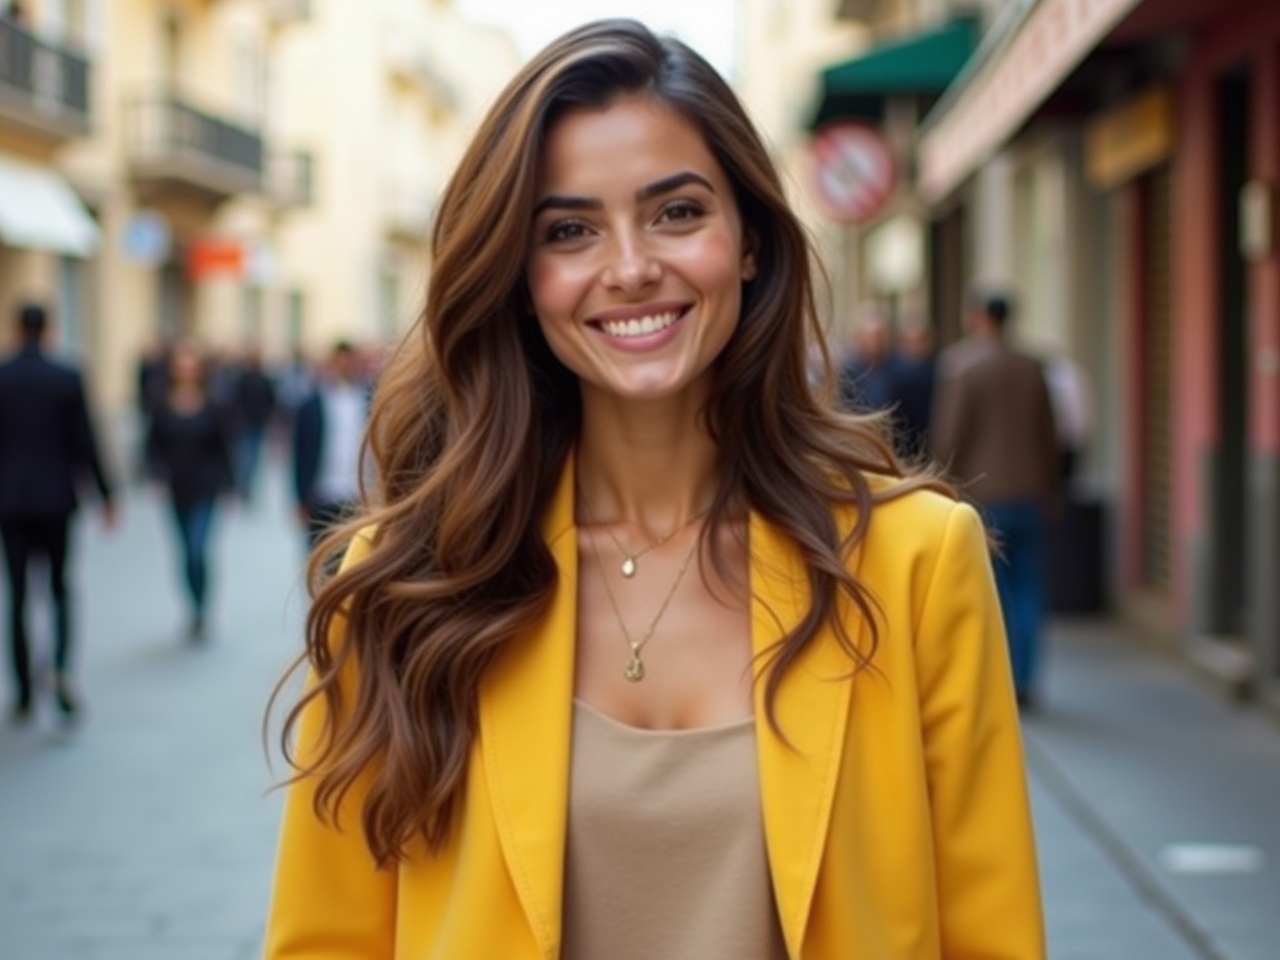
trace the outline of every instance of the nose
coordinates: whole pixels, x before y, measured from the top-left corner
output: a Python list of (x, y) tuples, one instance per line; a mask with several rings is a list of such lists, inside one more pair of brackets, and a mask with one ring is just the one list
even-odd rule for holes
[(615, 234), (609, 248), (604, 280), (608, 286), (625, 291), (642, 289), (646, 286), (657, 282), (661, 275), (660, 263), (646, 243), (643, 235), (631, 231)]

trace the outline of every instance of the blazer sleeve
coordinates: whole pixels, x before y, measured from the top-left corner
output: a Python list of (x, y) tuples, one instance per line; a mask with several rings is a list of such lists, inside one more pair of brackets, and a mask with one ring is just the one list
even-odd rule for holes
[(973, 507), (958, 502), (949, 513), (919, 621), (916, 655), (920, 683), (921, 715), (932, 812), (943, 957), (948, 960), (1044, 960), (1045, 948), (1037, 866), (1018, 715), (1014, 697), (1004, 631), (984, 529)]
[[(390, 960), (395, 954), (397, 867), (379, 868), (367, 848), (361, 824), (361, 812), (368, 784), (358, 782), (344, 800), (339, 825), (320, 820), (314, 808), (316, 782), (307, 777), (287, 787), (263, 960)], [(304, 763), (313, 758), (326, 728), (327, 714), (323, 698), (316, 698), (305, 709), (299, 730), (298, 755)], [(362, 537), (351, 547), (345, 564), (354, 563), (365, 551)]]

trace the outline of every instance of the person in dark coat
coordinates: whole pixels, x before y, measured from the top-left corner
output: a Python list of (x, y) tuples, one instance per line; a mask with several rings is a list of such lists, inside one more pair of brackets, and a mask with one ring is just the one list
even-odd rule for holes
[(167, 489), (181, 553), (190, 613), (188, 635), (194, 642), (205, 639), (209, 573), (208, 545), (219, 499), (233, 488), (233, 467), (231, 418), (228, 410), (211, 396), (206, 389), (207, 369), (202, 355), (191, 344), (179, 344), (172, 352), (168, 374), (168, 392), (154, 409), (147, 441), (148, 460), (153, 478)]
[(104, 520), (109, 527), (115, 524), (112, 487), (100, 458), (80, 373), (47, 357), (42, 348), (48, 320), (43, 306), (27, 304), (17, 313), (21, 346), (16, 354), (0, 365), (0, 536), (3, 540), (10, 592), (10, 639), (11, 663), (16, 697), (11, 711), (14, 722), (23, 723), (33, 717), (35, 689), (26, 621), (28, 573), (31, 562), (42, 557), (47, 563), (54, 610), (53, 693), (61, 713), (70, 719), (80, 708), (71, 680), (72, 606), (66, 575), (70, 521), (78, 503), (78, 488), (91, 480), (103, 505)]
[(261, 352), (256, 347), (246, 354), (237, 377), (234, 392), (234, 413), (236, 436), (236, 491), (245, 502), (252, 501), (264, 439), (277, 410), (276, 390), (272, 378), (263, 368)]
[(893, 367), (890, 349), (889, 328), (884, 316), (875, 308), (867, 308), (860, 317), (855, 328), (853, 348), (839, 367), (839, 402), (842, 409), (852, 413), (869, 413), (887, 409), (893, 401)]
[(360, 501), (361, 445), (368, 413), (369, 385), (360, 377), (359, 358), (352, 344), (340, 341), (333, 349), (312, 394), (298, 409), (294, 424), (293, 449), (295, 491), (300, 520), (306, 525), (309, 546), (314, 547), (331, 526), (350, 515)]
[(909, 457), (927, 455), (929, 448), (929, 426), (932, 413), (936, 376), (936, 363), (931, 329), (922, 318), (910, 317), (903, 321), (898, 331), (892, 365), (891, 403), (893, 407), (897, 445), (900, 453)]

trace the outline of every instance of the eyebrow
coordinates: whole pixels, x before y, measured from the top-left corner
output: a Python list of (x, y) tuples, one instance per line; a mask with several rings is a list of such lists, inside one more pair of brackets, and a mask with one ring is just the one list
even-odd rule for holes
[[(714, 186), (703, 176), (692, 171), (681, 171), (640, 188), (634, 194), (636, 201), (644, 201), (676, 190), (691, 184), (699, 185), (715, 194)], [(573, 210), (598, 210), (603, 208), (603, 201), (594, 198), (560, 195), (549, 195), (538, 202), (534, 210), (535, 217), (550, 208)]]

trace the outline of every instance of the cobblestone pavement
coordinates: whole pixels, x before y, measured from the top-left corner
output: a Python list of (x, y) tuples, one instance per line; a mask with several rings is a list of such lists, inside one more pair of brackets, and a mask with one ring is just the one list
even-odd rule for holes
[[(82, 653), (78, 671), (89, 706), (84, 724), (68, 734), (46, 715), (33, 731), (0, 730), (0, 960), (249, 960), (259, 954), (279, 806), (261, 743), (261, 714), (269, 690), (298, 646), (302, 605), (300, 535), (289, 518), (280, 477), (273, 476), (260, 503), (224, 514), (216, 532), (216, 608), (210, 642), (197, 648), (185, 642), (167, 515), (143, 493), (129, 502), (123, 529), (107, 534), (86, 516), (77, 529), (75, 559)], [(1056, 624), (1045, 710), (1026, 723), (1053, 960), (1280, 960), (1280, 725), (1223, 702), (1191, 679), (1182, 666), (1161, 659), (1104, 624)], [(1230, 872), (1170, 871), (1170, 845), (1187, 842), (1229, 844), (1254, 851)]]

